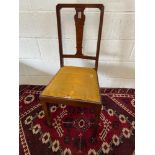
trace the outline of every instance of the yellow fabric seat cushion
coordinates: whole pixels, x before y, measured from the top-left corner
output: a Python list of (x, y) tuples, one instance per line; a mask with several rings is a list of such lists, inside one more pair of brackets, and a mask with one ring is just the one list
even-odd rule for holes
[(60, 68), (60, 69), (54, 77), (43, 91), (41, 95), (44, 96), (48, 96), (65, 98), (72, 99), (82, 100), (86, 101), (97, 102), (97, 104), (100, 104), (100, 99), (98, 82), (96, 70), (92, 68), (80, 67), (68, 66), (67, 66)]

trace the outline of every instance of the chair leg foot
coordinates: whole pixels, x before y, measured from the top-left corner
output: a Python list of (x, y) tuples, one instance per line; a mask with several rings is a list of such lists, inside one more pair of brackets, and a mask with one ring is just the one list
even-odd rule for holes
[(47, 119), (47, 123), (48, 127), (52, 127), (52, 125), (51, 121), (48, 121)]
[(101, 106), (97, 107), (96, 106), (95, 114), (95, 118), (96, 116), (95, 121), (94, 133), (93, 136), (94, 134), (94, 139), (98, 140), (97, 139), (98, 127), (99, 123), (101, 110)]
[(42, 103), (41, 101), (42, 107), (45, 113), (46, 121), (48, 126), (51, 127), (52, 125), (50, 115), (50, 111), (48, 106), (47, 103), (42, 101)]

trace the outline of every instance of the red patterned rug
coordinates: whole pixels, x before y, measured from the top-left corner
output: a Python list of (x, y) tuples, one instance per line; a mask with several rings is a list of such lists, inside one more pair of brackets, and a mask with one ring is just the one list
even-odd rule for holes
[(19, 126), (20, 142), (20, 155), (106, 155), (130, 155), (134, 152), (135, 144), (134, 130), (135, 128), (134, 117), (135, 119), (135, 100), (134, 89), (119, 89), (101, 88), (102, 104), (102, 111), (100, 115), (100, 119), (97, 137), (98, 137), (96, 141), (92, 141), (93, 134), (94, 114), (94, 109), (90, 108), (77, 108), (69, 106), (61, 105), (59, 106), (53, 105), (50, 109), (53, 121), (52, 128), (49, 128), (46, 124), (44, 113), (40, 104), (39, 103), (39, 96), (40, 92), (44, 89), (44, 86), (24, 85), (20, 85), (20, 94), (19, 98), (20, 102), (19, 106), (20, 118)]

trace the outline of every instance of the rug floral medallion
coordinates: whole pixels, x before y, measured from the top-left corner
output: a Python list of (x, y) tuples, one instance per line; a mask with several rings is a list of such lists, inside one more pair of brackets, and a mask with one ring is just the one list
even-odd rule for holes
[(94, 133), (94, 125), (95, 117), (93, 108), (82, 108), (63, 105), (61, 104), (60, 106), (54, 105), (50, 107), (51, 116), (52, 120), (52, 127), (50, 128), (47, 126), (45, 116), (41, 106), (39, 102), (39, 95), (44, 88), (44, 86), (26, 85), (20, 85), (19, 107), (19, 111), (20, 115), (19, 126), (20, 150), (19, 154), (22, 155), (130, 155), (134, 152), (135, 142), (135, 138), (134, 134), (135, 128), (135, 124), (134, 120), (135, 116), (135, 100), (134, 89), (116, 88), (112, 89), (108, 88), (101, 88), (102, 110), (100, 116), (100, 121), (98, 127), (97, 139), (93, 141)]

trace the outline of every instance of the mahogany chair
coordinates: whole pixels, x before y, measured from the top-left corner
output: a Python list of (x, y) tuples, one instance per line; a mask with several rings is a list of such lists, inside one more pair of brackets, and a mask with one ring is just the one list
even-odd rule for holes
[[(54, 77), (49, 83), (43, 91), (40, 96), (40, 101), (44, 110), (48, 125), (51, 126), (51, 121), (49, 105), (54, 104), (63, 104), (82, 107), (90, 107), (90, 106), (94, 107), (95, 111), (95, 117), (96, 125), (97, 123), (98, 124), (101, 108), (101, 101), (99, 87), (97, 72), (100, 47), (101, 36), (102, 32), (103, 17), (104, 11), (104, 6), (101, 4), (58, 4), (56, 7), (57, 20), (58, 32), (59, 47), (60, 59), (60, 64), (61, 68), (60, 69)], [(92, 56), (84, 55), (82, 52), (83, 29), (84, 27), (85, 17), (84, 12), (85, 8), (98, 8), (100, 11), (100, 17), (98, 33), (97, 47), (96, 52), (96, 56)], [(63, 54), (62, 40), (61, 25), (61, 14), (60, 12), (62, 8), (75, 8), (76, 12), (75, 16), (74, 17), (76, 29), (76, 45), (77, 51), (75, 55), (67, 54)], [(95, 68), (80, 67), (68, 66), (64, 66), (64, 58), (77, 58), (95, 60)], [(96, 126), (97, 129), (97, 125)]]

